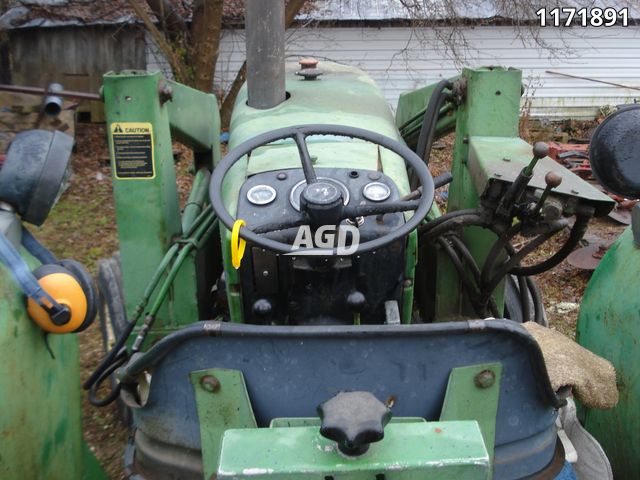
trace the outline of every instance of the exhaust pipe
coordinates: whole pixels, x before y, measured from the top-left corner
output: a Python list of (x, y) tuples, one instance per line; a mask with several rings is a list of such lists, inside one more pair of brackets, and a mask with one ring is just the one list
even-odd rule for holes
[(285, 43), (285, 24), (284, 20), (285, 6), (285, 0), (245, 0), (245, 25), (247, 69), (248, 101), (248, 106), (259, 109), (268, 109), (276, 106), (286, 100), (284, 47)]
[(63, 101), (61, 97), (56, 95), (55, 94), (64, 90), (62, 85), (58, 83), (53, 83), (48, 86), (46, 90), (49, 95), (44, 99), (44, 111), (47, 116), (52, 117), (56, 117), (60, 114), (62, 107)]

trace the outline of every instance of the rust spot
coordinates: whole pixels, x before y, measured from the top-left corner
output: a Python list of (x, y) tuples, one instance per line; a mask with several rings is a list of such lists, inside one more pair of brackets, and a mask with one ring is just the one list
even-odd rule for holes
[(442, 433), (442, 429), (440, 428), (435, 428), (435, 433)]
[(319, 63), (317, 59), (309, 57), (307, 58), (301, 58), (299, 61), (299, 65), (300, 65), (302, 69), (306, 69), (313, 68), (317, 67), (318, 63)]

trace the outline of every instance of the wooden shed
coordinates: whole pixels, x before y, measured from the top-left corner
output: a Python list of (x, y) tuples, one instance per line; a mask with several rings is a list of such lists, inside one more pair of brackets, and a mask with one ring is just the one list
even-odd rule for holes
[[(43, 0), (11, 9), (0, 18), (0, 28), (8, 29), (12, 83), (43, 87), (53, 82), (61, 83), (66, 89), (98, 93), (104, 72), (146, 68), (146, 50), (144, 29), (140, 28), (134, 16), (126, 9), (121, 1), (105, 2)], [(104, 121), (103, 105), (98, 102), (84, 102), (78, 106), (78, 120), (99, 122)]]

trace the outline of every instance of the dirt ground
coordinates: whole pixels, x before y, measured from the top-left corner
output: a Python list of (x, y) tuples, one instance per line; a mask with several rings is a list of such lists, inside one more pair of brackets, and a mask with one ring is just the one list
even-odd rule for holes
[[(70, 185), (44, 227), (32, 229), (37, 237), (53, 250), (58, 257), (70, 257), (82, 261), (95, 275), (98, 259), (110, 256), (117, 248), (117, 233), (115, 224), (106, 136), (104, 126), (98, 125), (79, 124), (76, 131), (77, 150), (73, 157), (72, 166), (74, 173)], [(573, 336), (578, 313), (578, 307), (591, 272), (578, 270), (564, 261), (561, 265), (537, 278), (552, 327), (568, 335)], [(123, 478), (122, 462), (123, 450), (127, 440), (127, 432), (119, 423), (114, 405), (100, 409), (90, 406), (83, 392), (83, 415), (86, 439), (112, 480)], [(86, 379), (103, 355), (100, 331), (97, 324), (80, 335), (82, 374), (82, 380)], [(435, 176), (448, 169), (450, 161), (452, 137), (447, 137), (436, 144), (431, 167)], [(623, 231), (623, 226), (607, 218), (594, 221), (588, 231), (610, 242)], [(179, 188), (182, 198), (189, 190), (189, 153), (178, 145), (174, 152), (178, 158)], [(549, 253), (561, 243), (562, 237), (542, 252), (541, 256)]]

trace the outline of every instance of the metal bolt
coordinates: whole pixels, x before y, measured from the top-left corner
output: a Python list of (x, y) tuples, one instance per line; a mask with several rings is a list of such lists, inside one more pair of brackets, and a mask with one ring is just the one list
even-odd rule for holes
[(491, 370), (483, 370), (474, 377), (474, 382), (476, 387), (484, 389), (491, 387), (495, 381), (495, 373)]
[(170, 85), (162, 84), (159, 91), (160, 103), (163, 104), (170, 100), (172, 100), (173, 96), (173, 89)]
[(209, 392), (213, 393), (217, 392), (220, 388), (220, 384), (219, 380), (215, 377), (211, 375), (205, 375), (200, 380), (200, 384), (203, 389)]
[(494, 176), (498, 178), (502, 177), (502, 174), (498, 173), (494, 173)]
[(413, 283), (411, 279), (407, 279), (403, 282), (403, 286), (406, 288), (410, 287), (414, 284)]
[(277, 179), (280, 180), (286, 180), (287, 178), (287, 174), (283, 172), (277, 174)]
[(571, 193), (575, 195), (579, 194), (579, 191), (573, 189), (572, 188)]
[(510, 162), (512, 160), (509, 158), (504, 157), (502, 160), (506, 162)]

